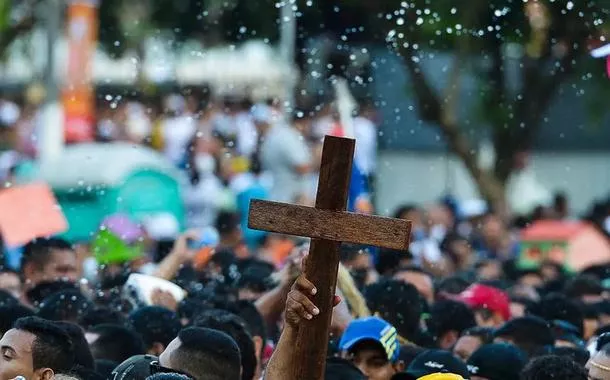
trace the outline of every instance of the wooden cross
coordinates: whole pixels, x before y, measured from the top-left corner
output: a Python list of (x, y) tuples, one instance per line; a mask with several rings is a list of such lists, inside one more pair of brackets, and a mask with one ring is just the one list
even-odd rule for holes
[(371, 245), (400, 250), (408, 249), (411, 226), (409, 221), (346, 212), (355, 141), (351, 139), (326, 136), (324, 142), (315, 208), (281, 203), (257, 200), (251, 200), (248, 224), (249, 228), (291, 235), (304, 236), (312, 238), (305, 273), (306, 277), (317, 287), (318, 293), (311, 299), (320, 310), (320, 314), (311, 321), (305, 321), (303, 326), (299, 329), (293, 355), (296, 363), (290, 374), (286, 374), (286, 379), (313, 380), (323, 380), (332, 312), (332, 302), (335, 292), (339, 259), (339, 249), (341, 242)]

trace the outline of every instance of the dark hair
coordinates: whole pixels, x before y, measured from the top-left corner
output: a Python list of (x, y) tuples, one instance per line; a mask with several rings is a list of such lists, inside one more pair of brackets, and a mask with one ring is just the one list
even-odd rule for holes
[(435, 293), (437, 296), (443, 293), (456, 295), (459, 294), (468, 288), (472, 283), (462, 276), (456, 275), (440, 279), (435, 285)]
[(217, 330), (225, 333), (231, 337), (237, 344), (241, 354), (242, 376), (242, 380), (249, 380), (253, 378), (256, 372), (257, 362), (254, 346), (250, 333), (247, 331), (245, 322), (239, 317), (227, 311), (217, 309), (213, 309), (204, 312), (196, 317), (193, 325), (199, 327), (203, 327)]
[(375, 267), (377, 272), (381, 275), (391, 275), (395, 269), (399, 267), (402, 260), (412, 259), (413, 257), (411, 253), (408, 250), (404, 251), (389, 249), (379, 249), (376, 259)]
[(64, 290), (53, 294), (42, 301), (39, 307), (38, 316), (45, 319), (55, 321), (60, 321), (77, 322), (86, 312), (94, 307), (93, 303), (78, 290)]
[(427, 321), (428, 330), (438, 339), (450, 331), (454, 331), (459, 335), (465, 330), (477, 325), (473, 311), (467, 306), (461, 302), (450, 300), (441, 300), (436, 302), (431, 306), (429, 319)]
[(571, 359), (580, 365), (584, 367), (589, 359), (590, 355), (588, 351), (584, 348), (576, 347), (554, 347), (553, 354), (559, 356), (567, 357)]
[(89, 332), (100, 336), (89, 346), (95, 359), (104, 359), (120, 363), (134, 355), (144, 354), (146, 350), (144, 343), (140, 335), (127, 327), (110, 324), (101, 324), (90, 329)]
[(130, 314), (129, 321), (134, 330), (139, 333), (148, 349), (152, 347), (154, 343), (159, 343), (166, 347), (177, 335), (182, 327), (176, 313), (162, 307), (154, 306), (147, 306), (136, 310)]
[(255, 292), (259, 292), (260, 293), (265, 292), (273, 288), (275, 284), (272, 278), (272, 274), (274, 273), (275, 269), (273, 265), (267, 262), (257, 259), (250, 258), (237, 261), (237, 267), (240, 273), (238, 280), (237, 278), (236, 286), (241, 289), (249, 289)]
[(580, 337), (582, 337), (584, 325), (584, 315), (578, 304), (567, 298), (564, 294), (553, 293), (544, 297), (537, 303), (529, 306), (526, 310), (527, 314), (530, 314), (538, 316), (548, 321), (560, 320), (568, 322), (577, 327), (580, 333)]
[(331, 358), (326, 359), (326, 366), (324, 378), (326, 380), (366, 380), (366, 378), (357, 367), (355, 367), (352, 363), (345, 359), (339, 358)]
[(405, 368), (408, 368), (411, 363), (419, 354), (423, 353), (426, 349), (422, 347), (412, 344), (405, 345), (401, 345), (399, 356), (399, 361), (403, 361)]
[(342, 243), (339, 250), (339, 254), (341, 262), (351, 261), (358, 257), (361, 253), (368, 253), (368, 248), (365, 246), (356, 244), (346, 243)]
[(61, 291), (70, 290), (74, 290), (79, 291), (78, 287), (72, 282), (61, 280), (54, 281), (48, 281), (42, 282), (38, 284), (33, 288), (27, 291), (26, 296), (33, 305), (38, 306), (42, 301), (56, 293)]
[(363, 294), (366, 300), (369, 310), (374, 314), (387, 321), (397, 329), (399, 335), (409, 340), (413, 340), (417, 335), (420, 329), (420, 320), (423, 308), (423, 303), (425, 302), (415, 287), (411, 284), (405, 283), (401, 281), (388, 279), (383, 279), (364, 288)]
[(10, 306), (19, 304), (19, 300), (18, 300), (11, 294), (7, 291), (3, 289), (0, 289), (0, 306)]
[(494, 336), (494, 329), (485, 327), (473, 327), (468, 329), (464, 330), (461, 336), (468, 336), (475, 337), (479, 338), (482, 342), (482, 344), (489, 344), (493, 342)]
[(126, 323), (126, 319), (119, 311), (109, 307), (99, 306), (86, 310), (79, 319), (78, 324), (85, 329), (89, 329), (95, 326), (102, 324), (109, 324), (122, 325)]
[(189, 327), (181, 331), (178, 336), (181, 343), (177, 349), (171, 354), (170, 359), (172, 367), (190, 374), (198, 380), (239, 380), (241, 367), (240, 360), (240, 353), (239, 348), (234, 340), (228, 335), (220, 331), (207, 328), (193, 327)]
[(252, 337), (259, 336), (262, 340), (262, 349), (263, 351), (267, 341), (267, 330), (265, 321), (253, 302), (245, 300), (241, 300), (230, 306), (229, 310), (244, 320), (246, 327)]
[(601, 295), (604, 290), (600, 280), (593, 275), (587, 274), (580, 274), (568, 280), (565, 286), (564, 290), (564, 294), (570, 298), (579, 298), (583, 296), (592, 295)]
[(34, 311), (22, 305), (18, 304), (16, 305), (4, 306), (0, 306), (0, 337), (5, 333), (12, 328), (16, 321), (21, 318), (32, 316), (35, 314)]
[(16, 321), (14, 327), (15, 329), (33, 334), (35, 338), (32, 344), (32, 357), (34, 369), (49, 368), (58, 373), (67, 372), (74, 366), (75, 357), (73, 345), (69, 335), (63, 329), (52, 322), (33, 316), (22, 318)]
[(570, 359), (564, 356), (546, 355), (534, 359), (527, 364), (522, 373), (521, 380), (587, 380), (587, 374), (585, 369)]
[(54, 322), (69, 335), (74, 347), (75, 357), (75, 365), (93, 370), (95, 367), (93, 356), (91, 353), (90, 349), (83, 330), (80, 326), (69, 322), (61, 322)]
[(23, 254), (21, 260), (21, 266), (22, 270), (28, 264), (34, 264), (38, 268), (43, 268), (49, 261), (51, 256), (50, 254), (55, 250), (64, 250), (73, 251), (73, 247), (66, 240), (59, 238), (54, 237), (50, 238), (38, 238), (31, 241), (26, 244), (23, 249)]
[(240, 224), (240, 219), (238, 214), (230, 212), (223, 211), (218, 214), (216, 221), (215, 226), (218, 232), (221, 236), (232, 232), (239, 228)]
[(515, 345), (526, 353), (530, 358), (548, 352), (546, 347), (551, 347), (554, 343), (554, 338), (552, 330), (548, 322), (540, 318), (533, 316), (527, 316), (510, 320), (494, 332), (494, 337), (509, 337)]
[(393, 214), (394, 219), (395, 218), (401, 218), (403, 214), (413, 211), (419, 210), (419, 208), (415, 205), (409, 204), (405, 204), (407, 205), (401, 205), (396, 208)]
[(121, 364), (120, 362), (116, 362), (111, 360), (103, 359), (96, 359), (95, 362), (95, 369), (97, 373), (101, 374), (104, 378), (105, 379), (112, 379), (111, 375), (114, 369)]

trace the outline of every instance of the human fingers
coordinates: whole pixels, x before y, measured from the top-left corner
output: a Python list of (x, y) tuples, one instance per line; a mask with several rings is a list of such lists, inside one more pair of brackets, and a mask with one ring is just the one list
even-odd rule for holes
[(310, 299), (302, 293), (296, 290), (294, 290), (289, 293), (288, 297), (293, 303), (295, 311), (302, 317), (309, 320), (320, 313), (319, 309), (318, 309)]

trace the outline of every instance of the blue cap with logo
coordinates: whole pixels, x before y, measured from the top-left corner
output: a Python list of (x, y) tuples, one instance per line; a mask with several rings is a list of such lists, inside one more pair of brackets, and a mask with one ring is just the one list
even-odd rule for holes
[(339, 343), (340, 350), (349, 350), (359, 343), (365, 341), (375, 341), (380, 343), (386, 353), (388, 358), (391, 362), (395, 362), (398, 358), (400, 347), (396, 328), (381, 318), (375, 317), (369, 317), (358, 319), (351, 322), (345, 331)]

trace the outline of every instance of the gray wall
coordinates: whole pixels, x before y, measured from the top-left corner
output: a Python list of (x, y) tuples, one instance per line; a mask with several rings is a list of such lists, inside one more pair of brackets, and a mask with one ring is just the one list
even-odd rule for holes
[[(384, 151), (380, 153), (377, 174), (377, 205), (379, 214), (389, 214), (397, 206), (404, 203), (414, 203), (423, 204), (436, 201), (448, 192), (462, 200), (477, 198), (478, 194), (470, 177), (459, 160), (451, 157), (447, 160), (444, 154), (407, 151), (399, 152)], [(539, 181), (552, 192), (560, 190), (566, 192), (570, 198), (573, 214), (579, 214), (587, 210), (595, 199), (607, 198), (610, 194), (610, 152), (573, 153), (569, 152), (536, 152), (532, 158), (532, 164)]]

